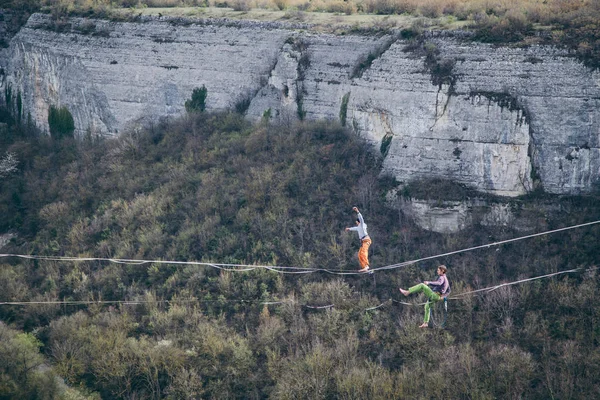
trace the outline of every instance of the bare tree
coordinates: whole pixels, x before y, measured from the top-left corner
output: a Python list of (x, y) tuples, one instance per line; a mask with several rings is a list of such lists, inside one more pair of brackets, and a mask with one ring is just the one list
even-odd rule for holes
[(15, 154), (10, 152), (7, 152), (4, 157), (0, 158), (0, 178), (6, 177), (17, 170), (18, 161)]

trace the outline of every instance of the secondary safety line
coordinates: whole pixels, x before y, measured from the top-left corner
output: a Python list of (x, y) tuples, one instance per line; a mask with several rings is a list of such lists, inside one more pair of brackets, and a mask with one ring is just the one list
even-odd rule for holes
[[(574, 269), (557, 272), (531, 278), (528, 278), (512, 282), (504, 283), (489, 287), (470, 291), (461, 293), (451, 297), (448, 299), (459, 299), (467, 295), (482, 292), (490, 292), (498, 289), (502, 287), (510, 286), (518, 284), (535, 280), (542, 279), (564, 274), (570, 273), (574, 273), (583, 269), (581, 268), (574, 268)], [(584, 270), (587, 271), (598, 269), (598, 267), (591, 268)]]
[[(496, 290), (502, 287), (505, 287), (515, 285), (526, 282), (534, 281), (535, 280), (549, 278), (555, 276), (571, 273), (580, 272), (587, 272), (599, 269), (600, 267), (596, 266), (589, 268), (584, 269), (582, 268), (576, 268), (572, 269), (543, 275), (530, 278), (523, 279), (511, 282), (503, 283), (488, 287), (469, 291), (456, 294), (448, 297), (448, 300), (462, 300), (466, 297), (464, 296), (480, 293), (486, 294)], [(414, 303), (404, 302), (392, 299), (393, 302), (405, 305), (425, 305), (427, 302), (419, 303)]]
[[(326, 309), (335, 308), (334, 304), (320, 306), (316, 306), (305, 304), (301, 304), (294, 300), (272, 301), (267, 301), (236, 299), (207, 300), (195, 299), (176, 299), (172, 300), (84, 300), (80, 301), (76, 300), (34, 301), (16, 301), (0, 302), (0, 305), (34, 305), (38, 304), (61, 305), (81, 305), (104, 304), (115, 304), (132, 305), (154, 303), (190, 303), (195, 302), (199, 303), (214, 302), (230, 302), (253, 303), (261, 305), (294, 304), (311, 309)], [(540, 279), (544, 279), (564, 274), (579, 272), (587, 272), (599, 269), (598, 265), (590, 268), (576, 268), (519, 280), (500, 284), (457, 294), (447, 298), (450, 300), (463, 300), (465, 296), (477, 293), (487, 294), (502, 287), (515, 285)], [(364, 309), (363, 311), (369, 311), (378, 309), (391, 303), (396, 303), (409, 306), (422, 306), (427, 303), (415, 303), (399, 301), (394, 299), (389, 299), (376, 306)]]
[(185, 303), (198, 303), (221, 302), (254, 303), (261, 305), (296, 304), (311, 309), (326, 309), (336, 307), (333, 304), (321, 306), (314, 306), (306, 304), (301, 304), (293, 300), (279, 301), (269, 301), (247, 300), (242, 299), (238, 300), (230, 299), (213, 300), (191, 299), (175, 299), (171, 300), (69, 300), (37, 301), (10, 301), (0, 302), (0, 305), (73, 305), (71, 306), (80, 305), (108, 304), (131, 305), (166, 303), (172, 304)]

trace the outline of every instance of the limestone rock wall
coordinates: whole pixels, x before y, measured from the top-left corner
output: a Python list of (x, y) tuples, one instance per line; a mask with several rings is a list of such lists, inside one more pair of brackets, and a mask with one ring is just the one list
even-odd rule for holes
[(207, 109), (231, 108), (245, 96), (253, 95), (266, 79), (289, 32), (276, 29), (258, 29), (254, 27), (194, 24), (179, 24), (173, 21), (156, 22), (123, 23), (75, 18), (60, 32), (55, 31), (48, 16), (35, 14), (12, 41), (8, 84), (23, 94), (23, 100), (35, 123), (46, 130), (49, 105), (66, 106), (74, 117), (77, 135), (90, 130), (95, 133), (116, 134), (139, 122), (183, 113), (185, 101), (190, 98), (194, 88), (205, 85), (209, 93)]
[(458, 201), (421, 200), (417, 199), (408, 200), (388, 194), (389, 203), (401, 211), (422, 229), (440, 233), (455, 233), (474, 225), (479, 225), (497, 228), (508, 228), (523, 232), (527, 232), (547, 230), (547, 214), (555, 214), (566, 210), (561, 210), (555, 204), (539, 202), (534, 205), (508, 201), (504, 202), (496, 202), (483, 199), (473, 199)]
[(539, 183), (549, 193), (586, 193), (599, 187), (600, 167), (600, 75), (583, 66), (565, 50), (550, 47), (508, 48), (474, 43), (452, 34), (437, 34), (425, 39), (436, 52), (437, 62), (452, 65), (443, 80), (435, 77), (424, 53), (396, 35), (333, 35), (313, 33), (305, 27), (272, 23), (188, 20), (143, 19), (137, 22), (115, 22), (72, 18), (69, 26), (56, 29), (47, 16), (36, 14), (10, 42), (3, 85), (11, 87), (13, 93), (22, 93), (25, 110), (36, 124), (46, 130), (49, 105), (66, 106), (74, 116), (77, 133), (116, 134), (142, 122), (181, 113), (193, 89), (204, 85), (208, 88), (207, 109), (237, 108), (254, 120), (269, 116), (278, 120), (325, 119), (340, 121), (368, 141), (384, 156), (383, 171), (404, 182), (425, 177), (450, 179), (498, 195), (514, 196), (526, 193)]

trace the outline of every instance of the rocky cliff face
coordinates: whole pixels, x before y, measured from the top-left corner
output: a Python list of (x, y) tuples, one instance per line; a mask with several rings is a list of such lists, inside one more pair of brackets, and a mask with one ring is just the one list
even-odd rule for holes
[(255, 120), (267, 115), (280, 120), (324, 118), (343, 122), (385, 155), (383, 174), (392, 174), (401, 182), (425, 177), (450, 179), (497, 195), (516, 196), (527, 192), (539, 183), (546, 191), (559, 194), (585, 193), (597, 188), (600, 176), (600, 74), (585, 67), (564, 50), (550, 47), (507, 48), (474, 43), (456, 35), (440, 34), (427, 38), (425, 45), (417, 46), (394, 35), (326, 35), (275, 23), (146, 19), (131, 23), (74, 19), (66, 26), (55, 27), (47, 16), (35, 14), (10, 43), (2, 86), (22, 95), (25, 114), (46, 131), (49, 105), (66, 106), (74, 117), (77, 133), (116, 134), (145, 121), (182, 113), (193, 89), (204, 85), (208, 88), (207, 109), (237, 108)]

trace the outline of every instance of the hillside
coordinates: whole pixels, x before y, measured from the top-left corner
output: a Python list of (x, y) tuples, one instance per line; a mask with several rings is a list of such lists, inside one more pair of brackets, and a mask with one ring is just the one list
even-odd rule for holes
[[(600, 268), (600, 0), (8, 0), (0, 9), (0, 399), (130, 399), (600, 399)], [(404, 297), (398, 289), (435, 279), (438, 265), (446, 264), (452, 291), (448, 301), (434, 304), (431, 325), (422, 329), (424, 295)], [(345, 228), (355, 225), (354, 205), (361, 209), (373, 241), (369, 254), (373, 275), (357, 274), (359, 239)]]
[[(98, 261), (77, 262), (1, 258), (0, 302), (79, 301), (83, 304), (0, 304), (2, 338), (0, 390), (5, 398), (52, 398), (229, 398), (593, 398), (598, 396), (600, 309), (596, 305), (599, 225), (432, 260), (367, 276), (337, 276), (318, 272), (302, 275), (282, 274), (262, 269), (245, 272), (229, 272), (198, 265), (120, 264)], [(373, 268), (599, 219), (600, 205), (596, 197), (563, 197), (535, 195), (513, 199), (511, 206), (519, 218), (513, 226), (476, 226), (456, 234), (438, 234), (422, 230), (402, 214), (387, 207), (383, 197), (395, 182), (379, 176), (381, 163), (368, 145), (335, 123), (251, 124), (235, 113), (199, 113), (125, 134), (117, 139), (52, 139), (4, 117), (9, 124), (1, 146), (20, 160), (18, 172), (2, 177), (0, 231), (16, 233), (2, 253), (270, 265), (355, 271), (357, 238), (342, 229), (354, 223), (353, 205), (361, 207), (373, 239), (371, 258)], [(413, 306), (400, 304), (399, 288), (432, 278), (439, 262), (448, 265), (453, 294), (579, 267), (583, 271), (506, 287), (488, 293), (451, 300), (445, 329), (419, 330), (423, 310), (412, 297)], [(424, 183), (424, 189), (413, 185), (404, 194), (439, 191), (469, 194), (454, 183)], [(48, 385), (56, 376), (61, 376), (76, 393)], [(52, 366), (43, 374), (31, 371), (31, 365)], [(28, 354), (24, 363), (16, 354)]]

